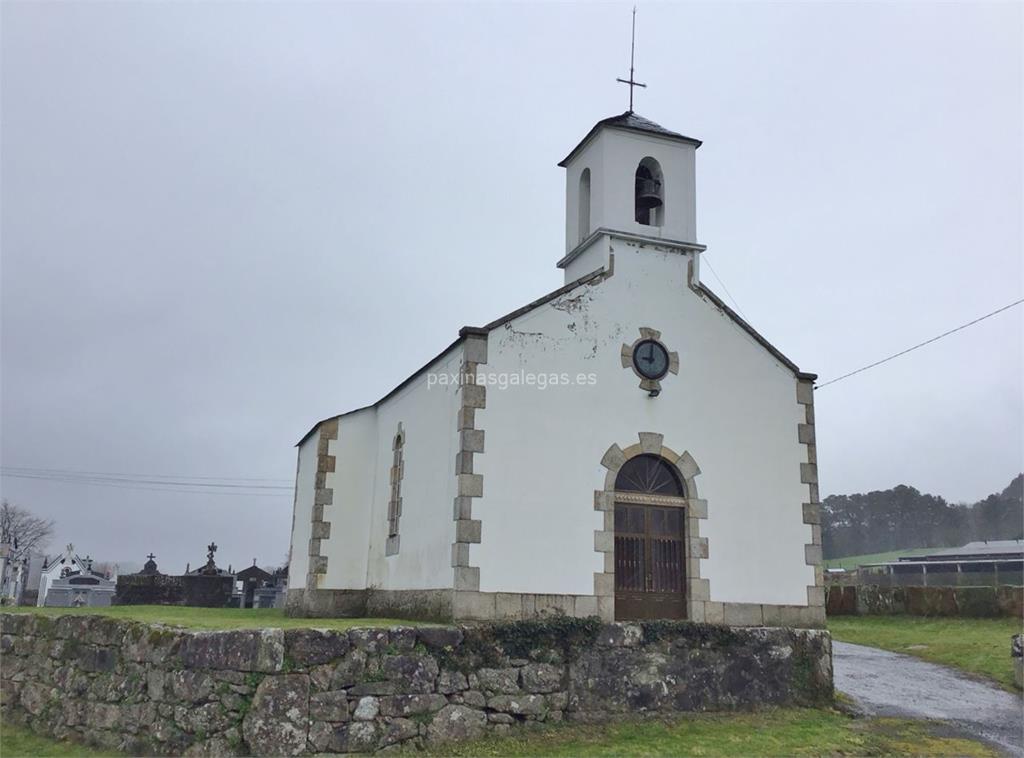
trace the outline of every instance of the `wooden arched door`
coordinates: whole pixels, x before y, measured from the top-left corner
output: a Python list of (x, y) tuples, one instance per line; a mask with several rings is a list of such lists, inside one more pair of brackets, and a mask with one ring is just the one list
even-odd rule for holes
[(618, 472), (615, 484), (614, 552), (615, 574), (615, 620), (658, 619), (681, 619), (686, 617), (685, 487), (675, 467), (659, 456), (644, 454), (629, 459)]

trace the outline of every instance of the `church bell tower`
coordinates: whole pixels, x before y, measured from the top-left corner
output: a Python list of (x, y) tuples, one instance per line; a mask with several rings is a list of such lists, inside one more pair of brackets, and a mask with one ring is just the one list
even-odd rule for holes
[(598, 241), (608, 234), (663, 242), (698, 251), (704, 248), (696, 243), (695, 204), (695, 155), (700, 141), (667, 129), (631, 111), (599, 121), (559, 165), (566, 169), (566, 256), (557, 264), (566, 271), (567, 282), (604, 264), (594, 250)]

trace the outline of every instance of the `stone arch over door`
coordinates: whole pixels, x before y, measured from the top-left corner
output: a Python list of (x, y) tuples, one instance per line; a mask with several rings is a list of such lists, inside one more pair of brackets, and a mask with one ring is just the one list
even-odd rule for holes
[(701, 561), (708, 557), (708, 540), (700, 535), (700, 521), (707, 519), (707, 502), (699, 498), (695, 479), (700, 473), (700, 468), (689, 452), (678, 453), (664, 444), (662, 433), (640, 432), (638, 442), (623, 449), (617, 444), (610, 445), (600, 462), (607, 470), (603, 489), (595, 491), (594, 509), (603, 512), (603, 529), (595, 532), (595, 550), (603, 555), (604, 570), (594, 575), (594, 585), (601, 616), (609, 621), (615, 614), (615, 527), (616, 481), (620, 471), (627, 461), (642, 455), (657, 455), (674, 468), (685, 487), (685, 498), (644, 494), (642, 502), (657, 506), (685, 508), (684, 537), (686, 616), (688, 620), (704, 622), (710, 595), (708, 579), (701, 578)]

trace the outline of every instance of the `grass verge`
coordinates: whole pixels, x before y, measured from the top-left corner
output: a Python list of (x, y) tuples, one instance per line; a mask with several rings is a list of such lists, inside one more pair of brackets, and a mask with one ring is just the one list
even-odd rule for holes
[(1009, 690), (1014, 690), (1010, 640), (1012, 635), (1021, 632), (1022, 621), (1010, 618), (984, 619), (962, 618), (933, 618), (910, 616), (845, 616), (828, 618), (828, 627), (835, 639), (911, 655), (936, 663), (947, 665), (993, 680)]
[(259, 628), (299, 628), (346, 629), (358, 627), (423, 626), (424, 622), (379, 618), (295, 618), (285, 616), (282, 609), (195, 608), (191, 607), (148, 605), (116, 606), (100, 608), (66, 608), (2, 607), (2, 612), (23, 613), (36, 613), (49, 616), (57, 616), (73, 614), (98, 615), (121, 619), (206, 630), (217, 630)]
[[(728, 714), (699, 714), (673, 721), (650, 721), (592, 725), (554, 725), (517, 733), (513, 736), (438, 746), (425, 755), (464, 756), (670, 756), (731, 757), (852, 755), (863, 756), (966, 756), (972, 758), (990, 758), (998, 754), (979, 742), (945, 735), (941, 724), (893, 719), (859, 719), (833, 710), (801, 709), (773, 709), (750, 713)], [(23, 727), (0, 725), (0, 751), (5, 756), (61, 757), (68, 756), (110, 756), (116, 754), (37, 736)]]
[(855, 718), (837, 711), (793, 708), (734, 714), (697, 714), (672, 722), (652, 721), (587, 725), (558, 725), (509, 736), (435, 748), (427, 754), (454, 756), (622, 756), (626, 755), (728, 757), (855, 755), (860, 756), (996, 756), (988, 746), (971, 740), (945, 736), (941, 725), (908, 720)]
[(106, 752), (68, 741), (61, 741), (39, 736), (22, 726), (4, 724), (0, 721), (0, 754), (6, 758), (60, 758), (81, 756), (86, 758), (119, 755), (115, 753)]

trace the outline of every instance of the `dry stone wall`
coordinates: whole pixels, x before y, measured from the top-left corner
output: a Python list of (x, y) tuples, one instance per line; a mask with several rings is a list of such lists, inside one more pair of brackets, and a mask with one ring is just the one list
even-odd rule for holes
[(313, 629), (275, 629), (199, 632), (82, 615), (53, 618), (31, 614), (0, 614), (0, 705), (4, 721), (24, 723), (38, 733), (77, 740), (138, 755), (290, 755), (373, 751), (395, 746), (473, 739), (543, 722), (590, 721), (691, 711), (740, 709), (762, 704), (818, 704), (832, 701), (831, 641), (826, 631), (773, 628), (737, 628), (682, 622), (603, 624), (596, 619), (564, 618), (462, 627), (430, 627), (320, 631)]
[(826, 611), (829, 616), (850, 615), (902, 615), (965, 617), (1004, 617), (1020, 618), (1024, 613), (1024, 588), (1016, 586), (978, 587), (889, 587), (874, 585), (842, 585), (834, 584), (826, 588)]

